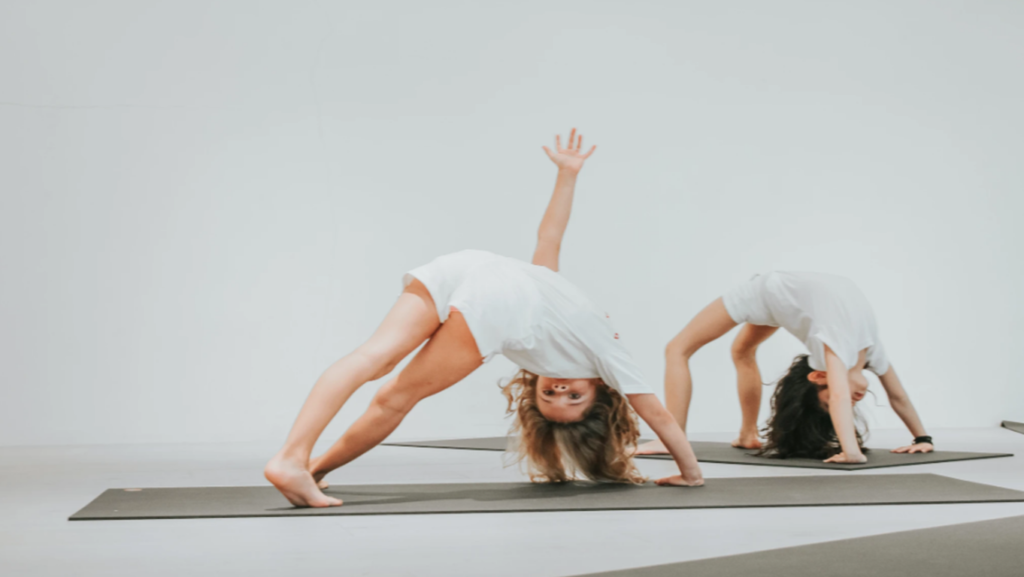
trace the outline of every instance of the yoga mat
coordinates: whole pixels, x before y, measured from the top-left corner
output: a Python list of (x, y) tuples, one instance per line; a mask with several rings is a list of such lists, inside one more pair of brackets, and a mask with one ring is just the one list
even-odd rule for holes
[(140, 519), (330, 515), (370, 515), (662, 509), (815, 506), (998, 502), (1024, 502), (1024, 492), (928, 474), (898, 475), (754, 477), (710, 479), (700, 488), (580, 482), (560, 484), (504, 483), (400, 484), (386, 485), (337, 485), (324, 492), (345, 500), (344, 506), (316, 509), (292, 507), (272, 486), (175, 488), (109, 489), (69, 520)]
[(1002, 427), (1006, 428), (1015, 432), (1024, 434), (1024, 423), (1015, 422), (1011, 421), (1002, 421)]
[[(730, 443), (693, 441), (691, 444), (699, 460), (704, 462), (789, 467), (843, 470), (861, 470), (910, 465), (1002, 457), (1013, 457), (1008, 453), (986, 453), (943, 451), (934, 451), (930, 453), (900, 454), (890, 453), (888, 449), (876, 449), (867, 453), (868, 462), (863, 464), (845, 464), (825, 463), (819, 460), (809, 459), (776, 459), (755, 456), (754, 451), (730, 447)], [(389, 446), (504, 451), (508, 442), (508, 437), (491, 437), (432, 441), (383, 443)], [(637, 458), (672, 460), (670, 455), (638, 455)]]
[(723, 577), (743, 576), (760, 577), (961, 577), (969, 576), (990, 577), (1019, 577), (1024, 574), (1024, 516), (894, 533), (694, 561), (590, 574), (578, 577)]

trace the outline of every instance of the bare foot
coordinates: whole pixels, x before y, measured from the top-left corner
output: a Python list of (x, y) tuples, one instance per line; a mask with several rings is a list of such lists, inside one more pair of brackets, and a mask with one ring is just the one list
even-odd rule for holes
[(756, 434), (750, 435), (741, 434), (740, 436), (731, 443), (731, 446), (736, 448), (753, 449), (762, 449), (762, 444)]
[(634, 454), (639, 455), (664, 454), (668, 454), (668, 450), (662, 442), (661, 440), (653, 440), (638, 446)]
[(325, 479), (326, 473), (318, 472), (319, 458), (310, 459), (309, 467), (308, 469), (317, 485), (321, 490), (329, 488), (329, 484)]
[(303, 463), (287, 459), (279, 455), (272, 458), (265, 468), (265, 476), (286, 498), (289, 502), (298, 507), (326, 507), (342, 505), (342, 501), (338, 499), (324, 495), (321, 491), (313, 477)]

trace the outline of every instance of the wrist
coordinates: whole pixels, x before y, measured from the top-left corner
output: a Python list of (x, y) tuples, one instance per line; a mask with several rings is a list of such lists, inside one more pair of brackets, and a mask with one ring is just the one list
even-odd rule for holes
[(930, 444), (934, 446), (934, 444), (931, 436), (926, 435), (916, 436), (912, 444), (918, 444), (925, 443)]
[(560, 166), (558, 168), (558, 173), (560, 177), (568, 177), (575, 178), (578, 174), (581, 167), (577, 168), (564, 167)]

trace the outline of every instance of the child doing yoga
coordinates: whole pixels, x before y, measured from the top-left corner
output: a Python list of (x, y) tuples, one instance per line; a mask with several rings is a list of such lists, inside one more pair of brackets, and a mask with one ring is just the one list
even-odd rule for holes
[[(668, 408), (685, 431), (692, 386), (688, 359), (704, 345), (723, 336), (736, 325), (743, 324), (732, 346), (743, 423), (733, 446), (760, 450), (763, 455), (780, 458), (797, 457), (814, 458), (836, 463), (866, 463), (861, 434), (856, 430), (853, 406), (865, 396), (868, 386), (863, 370), (877, 374), (892, 406), (912, 434), (914, 442), (892, 451), (903, 453), (931, 452), (934, 447), (883, 348), (870, 304), (852, 281), (843, 277), (824, 273), (778, 271), (756, 276), (708, 305), (670, 342), (666, 350), (665, 392)], [(756, 360), (756, 350), (781, 327), (803, 342), (810, 353), (798, 356), (778, 383), (772, 398), (772, 412), (765, 430), (765, 444), (761, 442), (757, 425), (760, 406), (762, 379)], [(638, 451), (639, 455), (666, 452), (660, 440), (643, 444)]]
[[(555, 150), (543, 149), (559, 169), (553, 194), (541, 223), (532, 264), (487, 252), (469, 250), (443, 256), (404, 275), (404, 290), (375, 333), (361, 346), (329, 367), (319, 378), (301, 410), (283, 448), (266, 464), (265, 475), (293, 505), (319, 507), (342, 505), (342, 500), (322, 493), (323, 477), (383, 442), (420, 400), (451, 387), (497, 354), (504, 355), (522, 369), (503, 389), (514, 417), (513, 432), (519, 434), (518, 453), (535, 481), (563, 482), (581, 475), (594, 480), (636, 483), (644, 481), (631, 459), (639, 433), (637, 415), (649, 424), (678, 465), (681, 473), (658, 480), (658, 484), (702, 485), (702, 474), (685, 435), (671, 414), (653, 394), (604, 313), (585, 294), (558, 273), (561, 242), (568, 223), (578, 173), (595, 148), (582, 152), (582, 138), (573, 130), (564, 149), (557, 136)], [(328, 451), (314, 460), (310, 458), (316, 440), (350, 396), (366, 382), (383, 377), (422, 343), (423, 347), (406, 367), (379, 389), (366, 410)]]

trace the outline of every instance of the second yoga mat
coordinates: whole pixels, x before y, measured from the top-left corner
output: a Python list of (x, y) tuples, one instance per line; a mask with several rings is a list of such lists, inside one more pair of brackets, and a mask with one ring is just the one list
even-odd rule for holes
[[(754, 455), (753, 451), (734, 448), (728, 443), (693, 441), (691, 444), (699, 460), (703, 462), (841, 470), (861, 470), (910, 465), (1002, 457), (1012, 457), (1007, 453), (987, 453), (944, 451), (935, 451), (931, 453), (903, 454), (895, 454), (886, 449), (871, 450), (867, 454), (869, 462), (862, 464), (845, 464), (825, 463), (819, 460), (809, 459), (773, 459)], [(457, 439), (430, 441), (390, 442), (383, 445), (410, 447), (500, 451), (505, 450), (508, 443), (508, 437), (490, 437), (484, 438)], [(671, 460), (670, 455), (640, 455), (636, 458)]]
[(1009, 421), (1002, 421), (1001, 426), (1007, 429), (1015, 432), (1024, 434), (1024, 423)]
[(109, 489), (69, 519), (73, 520), (150, 519), (335, 515), (371, 515), (618, 510), (867, 505), (1002, 502), (1024, 502), (1024, 492), (960, 480), (932, 474), (901, 475), (801, 476), (708, 479), (704, 487), (660, 487), (650, 483), (640, 486), (620, 484), (568, 483), (564, 484), (484, 483), (362, 485), (338, 485), (324, 491), (345, 501), (344, 506), (320, 509), (294, 508), (272, 486), (120, 489)]
[(1024, 572), (1024, 550), (1021, 546), (1024, 529), (1024, 516), (871, 536), (708, 559), (582, 575), (577, 577), (720, 577), (746, 576), (769, 577), (955, 577), (975, 576), (984, 577), (1020, 577)]

